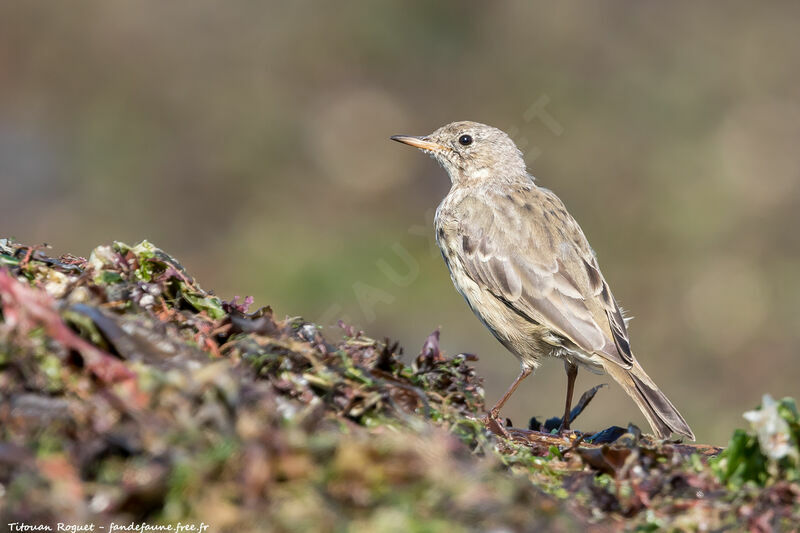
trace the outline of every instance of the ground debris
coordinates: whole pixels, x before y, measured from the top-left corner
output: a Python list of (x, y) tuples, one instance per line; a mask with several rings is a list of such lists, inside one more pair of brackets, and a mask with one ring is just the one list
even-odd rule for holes
[[(270, 307), (255, 308), (251, 297), (224, 302), (202, 288), (176, 260), (148, 242), (100, 246), (86, 259), (74, 256), (48, 258), (45, 248), (0, 241), (0, 523), (176, 522), (203, 521), (218, 531), (382, 531), (548, 531), (747, 527), (755, 531), (779, 529), (797, 519), (800, 493), (795, 475), (797, 425), (788, 403), (774, 404), (771, 409), (790, 421), (781, 426), (781, 463), (760, 454), (758, 436), (743, 432), (729, 452), (715, 448), (652, 441), (633, 426), (589, 434), (560, 435), (529, 429), (507, 428), (508, 440), (484, 428), (483, 388), (467, 353), (449, 357), (440, 350), (438, 329), (425, 339), (420, 354), (406, 363), (396, 342), (372, 339), (350, 325), (332, 332), (296, 317), (278, 319)], [(571, 418), (577, 417), (597, 391), (593, 389), (579, 403)]]

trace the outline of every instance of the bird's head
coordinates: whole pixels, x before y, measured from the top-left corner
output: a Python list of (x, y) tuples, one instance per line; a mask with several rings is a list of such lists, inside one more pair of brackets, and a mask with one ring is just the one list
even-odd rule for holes
[(496, 128), (476, 122), (463, 121), (446, 124), (429, 135), (419, 137), (403, 135), (392, 136), (391, 139), (420, 149), (438, 161), (448, 173), (453, 184), (491, 180), (510, 181), (522, 179), (529, 179), (521, 152), (507, 134)]

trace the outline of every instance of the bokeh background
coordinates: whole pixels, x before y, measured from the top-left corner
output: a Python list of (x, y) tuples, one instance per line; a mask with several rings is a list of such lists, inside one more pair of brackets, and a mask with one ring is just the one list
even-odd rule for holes
[[(518, 372), (517, 364), (477, 321), (454, 289), (433, 242), (432, 212), (450, 185), (443, 171), (424, 155), (387, 140), (392, 133), (424, 134), (451, 120), (484, 121), (508, 131), (519, 144), (540, 184), (556, 190), (583, 226), (617, 297), (635, 318), (631, 327), (633, 346), (644, 366), (685, 414), (702, 442), (723, 443), (763, 393), (800, 396), (800, 152), (799, 3), (515, 2), (486, 4), (474, 2), (193, 2), (3, 2), (0, 12), (0, 233), (27, 243), (50, 243), (56, 251), (86, 255), (99, 243), (149, 239), (178, 257), (203, 285), (225, 298), (253, 294), (258, 305), (271, 304), (279, 315), (300, 315), (332, 325), (340, 317), (373, 335), (398, 338), (412, 357), (433, 328), (442, 327), (442, 347), (449, 353), (478, 353), (489, 401), (494, 401)], [(523, 385), (504, 413), (520, 425), (528, 416), (559, 414), (565, 385), (562, 365), (554, 360)], [(633, 403), (615, 385), (602, 391), (576, 426), (586, 429), (632, 420), (646, 426)], [(578, 390), (609, 379), (580, 373)]]

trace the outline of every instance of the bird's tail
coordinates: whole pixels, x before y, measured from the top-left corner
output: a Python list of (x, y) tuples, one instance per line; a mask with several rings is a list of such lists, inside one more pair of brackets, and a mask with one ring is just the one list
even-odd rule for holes
[(632, 368), (627, 369), (611, 364), (607, 365), (606, 370), (622, 387), (637, 404), (658, 437), (662, 439), (668, 438), (672, 432), (681, 434), (695, 441), (695, 436), (685, 420), (670, 401), (659, 389), (635, 360)]

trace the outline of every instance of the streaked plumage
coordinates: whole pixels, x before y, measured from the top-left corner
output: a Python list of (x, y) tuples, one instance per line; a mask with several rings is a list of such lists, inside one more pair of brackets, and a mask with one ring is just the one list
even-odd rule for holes
[[(554, 356), (565, 360), (569, 376), (570, 365), (580, 365), (594, 372), (610, 374), (637, 403), (659, 437), (666, 438), (672, 431), (694, 438), (692, 431), (674, 407), (647, 375), (633, 356), (623, 315), (602, 275), (596, 258), (580, 227), (553, 192), (536, 185), (526, 170), (522, 155), (508, 136), (495, 128), (472, 122), (457, 122), (443, 127), (425, 138), (399, 137), (395, 139), (421, 148), (438, 160), (451, 176), (452, 188), (437, 210), (435, 222), (437, 240), (456, 287), (479, 318), (502, 344), (519, 358), (524, 371), (493, 411), (494, 415), (519, 381), (540, 365), (543, 357)], [(569, 390), (567, 401), (567, 411), (572, 397)]]

